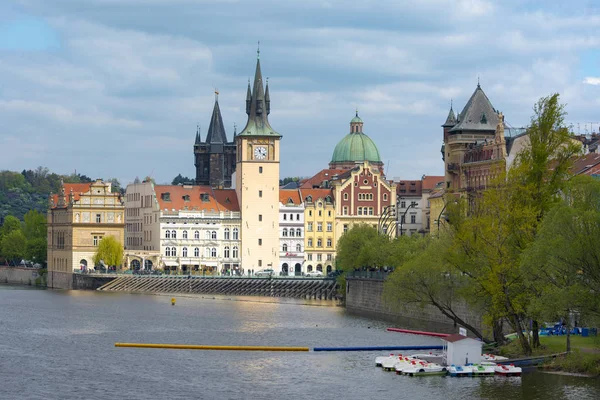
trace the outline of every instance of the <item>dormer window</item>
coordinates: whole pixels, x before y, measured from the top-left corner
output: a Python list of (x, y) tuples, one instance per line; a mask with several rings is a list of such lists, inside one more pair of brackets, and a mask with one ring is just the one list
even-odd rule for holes
[(306, 202), (311, 203), (312, 203), (312, 196), (307, 196), (306, 198)]
[(201, 193), (200, 198), (202, 202), (209, 202), (209, 197), (208, 193)]
[(161, 200), (166, 201), (171, 201), (170, 197), (170, 193), (168, 192), (166, 192), (161, 194)]
[(182, 197), (185, 202), (189, 202), (190, 201), (190, 197), (189, 195), (186, 195), (182, 196)]
[(232, 203), (231, 202), (229, 198), (228, 196), (225, 201), (226, 204)]
[(289, 197), (287, 203), (289, 204), (293, 204), (293, 200), (290, 198)]

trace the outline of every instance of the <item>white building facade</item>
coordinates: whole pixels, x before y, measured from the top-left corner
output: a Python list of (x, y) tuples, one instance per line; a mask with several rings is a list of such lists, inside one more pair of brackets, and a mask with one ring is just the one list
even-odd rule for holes
[(303, 272), (302, 267), (305, 255), (304, 250), (304, 203), (302, 202), (299, 190), (295, 189), (288, 190), (280, 189), (279, 194), (280, 201), (279, 207), (280, 252), (279, 257), (280, 263), (279, 274), (282, 276), (301, 276)]
[[(126, 234), (126, 247), (125, 254), (128, 265), (134, 270), (141, 266), (145, 269), (160, 269), (169, 274), (219, 275), (241, 275), (240, 251), (241, 247), (240, 232), (241, 219), (235, 191), (230, 189), (213, 189), (207, 186), (189, 186), (155, 185), (150, 182), (128, 185), (125, 198), (141, 199), (126, 205), (126, 215), (133, 215), (137, 224), (142, 224), (141, 228), (136, 227), (134, 231)], [(142, 244), (138, 246), (138, 238), (140, 229), (142, 233)]]

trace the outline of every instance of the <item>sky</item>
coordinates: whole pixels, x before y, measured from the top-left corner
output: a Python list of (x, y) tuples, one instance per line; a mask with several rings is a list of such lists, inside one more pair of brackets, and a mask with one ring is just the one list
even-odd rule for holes
[(232, 137), (234, 123), (240, 131), (246, 123), (245, 100), (248, 79), (254, 78), (258, 40), (263, 77), (268, 77), (271, 97), (270, 125), (282, 135), (280, 176), (311, 176), (328, 165), (335, 146), (349, 131), (349, 122), (357, 110), (364, 122), (364, 130), (377, 144), (388, 178), (419, 179), (423, 175), (443, 175), (442, 128), (451, 103), (460, 112), (479, 82), (495, 108), (503, 112), (508, 123), (515, 127), (527, 126), (537, 99), (558, 92), (568, 112), (567, 121), (576, 133), (597, 132), (600, 125), (600, 3), (596, 0), (438, 0), (292, 1), (270, 0), (5, 0), (0, 3), (0, 170), (34, 169), (40, 165), (62, 174), (77, 172), (95, 178), (117, 178), (124, 185), (150, 175), (159, 183), (169, 183), (178, 174), (195, 178), (193, 145), (198, 124), (205, 139), (217, 89), (228, 138)]

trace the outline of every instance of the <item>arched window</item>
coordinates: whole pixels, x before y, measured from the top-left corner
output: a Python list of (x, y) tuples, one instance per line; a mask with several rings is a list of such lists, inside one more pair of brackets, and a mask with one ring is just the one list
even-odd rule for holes
[(299, 228), (297, 229), (296, 230), (296, 235), (297, 237), (301, 237), (302, 236), (301, 231), (301, 229)]
[(237, 246), (234, 246), (232, 252), (232, 257), (235, 259), (239, 257), (239, 251)]
[(387, 193), (384, 193), (383, 196), (383, 200), (386, 201), (387, 201), (388, 195), (387, 197)]
[(216, 248), (212, 248), (211, 253), (211, 257), (217, 257), (217, 250)]
[(230, 258), (230, 247), (225, 245), (223, 255), (225, 259)]
[(230, 238), (230, 230), (229, 228), (225, 228), (224, 231), (224, 240), (229, 240)]
[(216, 231), (212, 231), (211, 235), (211, 239), (217, 239), (217, 233)]
[(296, 252), (301, 252), (301, 244), (297, 244), (296, 247)]
[(198, 247), (197, 246), (194, 250), (194, 257), (199, 257), (199, 255), (200, 251)]
[(198, 239), (200, 238), (200, 234), (199, 231), (195, 231), (194, 234), (194, 239)]
[(294, 237), (295, 235), (295, 231), (292, 227), (289, 232), (289, 235), (290, 237)]
[(233, 231), (233, 240), (238, 240), (239, 238), (239, 232), (238, 228), (234, 228)]
[(288, 250), (288, 246), (287, 244), (283, 244), (282, 249), (283, 252), (287, 252)]
[(209, 258), (210, 256), (210, 248), (206, 247), (204, 252), (205, 258)]
[(174, 230), (172, 230), (171, 233), (173, 239), (176, 239), (177, 235), (176, 231)]
[(184, 247), (182, 250), (182, 257), (187, 257), (188, 253), (187, 247)]
[(166, 257), (170, 257), (171, 256), (170, 249), (171, 248), (167, 247), (165, 249), (165, 255)]
[(188, 239), (188, 234), (187, 230), (184, 230), (182, 234), (182, 238), (184, 239)]
[(289, 214), (290, 216), (290, 220), (293, 220), (293, 214)]
[(165, 238), (170, 238), (171, 236), (170, 234), (170, 230), (166, 230), (165, 233)]
[(284, 228), (282, 232), (282, 236), (285, 237), (289, 236), (288, 235), (288, 231), (287, 228)]
[(173, 246), (171, 249), (171, 256), (175, 257), (177, 253), (176, 250), (175, 246), (174, 248)]
[(348, 193), (344, 193), (344, 200), (348, 200)]
[(211, 231), (206, 231), (205, 234), (205, 239), (209, 239), (210, 241), (211, 235)]

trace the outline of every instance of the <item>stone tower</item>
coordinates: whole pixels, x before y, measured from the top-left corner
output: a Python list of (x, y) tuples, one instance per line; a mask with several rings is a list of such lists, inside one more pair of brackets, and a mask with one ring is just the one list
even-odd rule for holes
[(218, 101), (218, 93), (215, 93), (215, 102), (207, 135), (205, 142), (202, 142), (199, 129), (197, 130), (194, 148), (196, 175), (195, 183), (198, 185), (209, 185), (215, 188), (230, 188), (232, 185), (232, 174), (235, 170), (235, 157), (236, 147), (234, 142), (228, 142), (222, 118)]
[(241, 231), (242, 250), (241, 255), (243, 268), (258, 270), (266, 268), (276, 268), (279, 264), (279, 147), (281, 135), (272, 129), (268, 120), (270, 109), (270, 98), (268, 84), (264, 90), (259, 57), (257, 59), (253, 88), (248, 87), (246, 102), (246, 111), (248, 118), (245, 128), (234, 138), (237, 147), (236, 180), (235, 188), (240, 205), (242, 222)]

